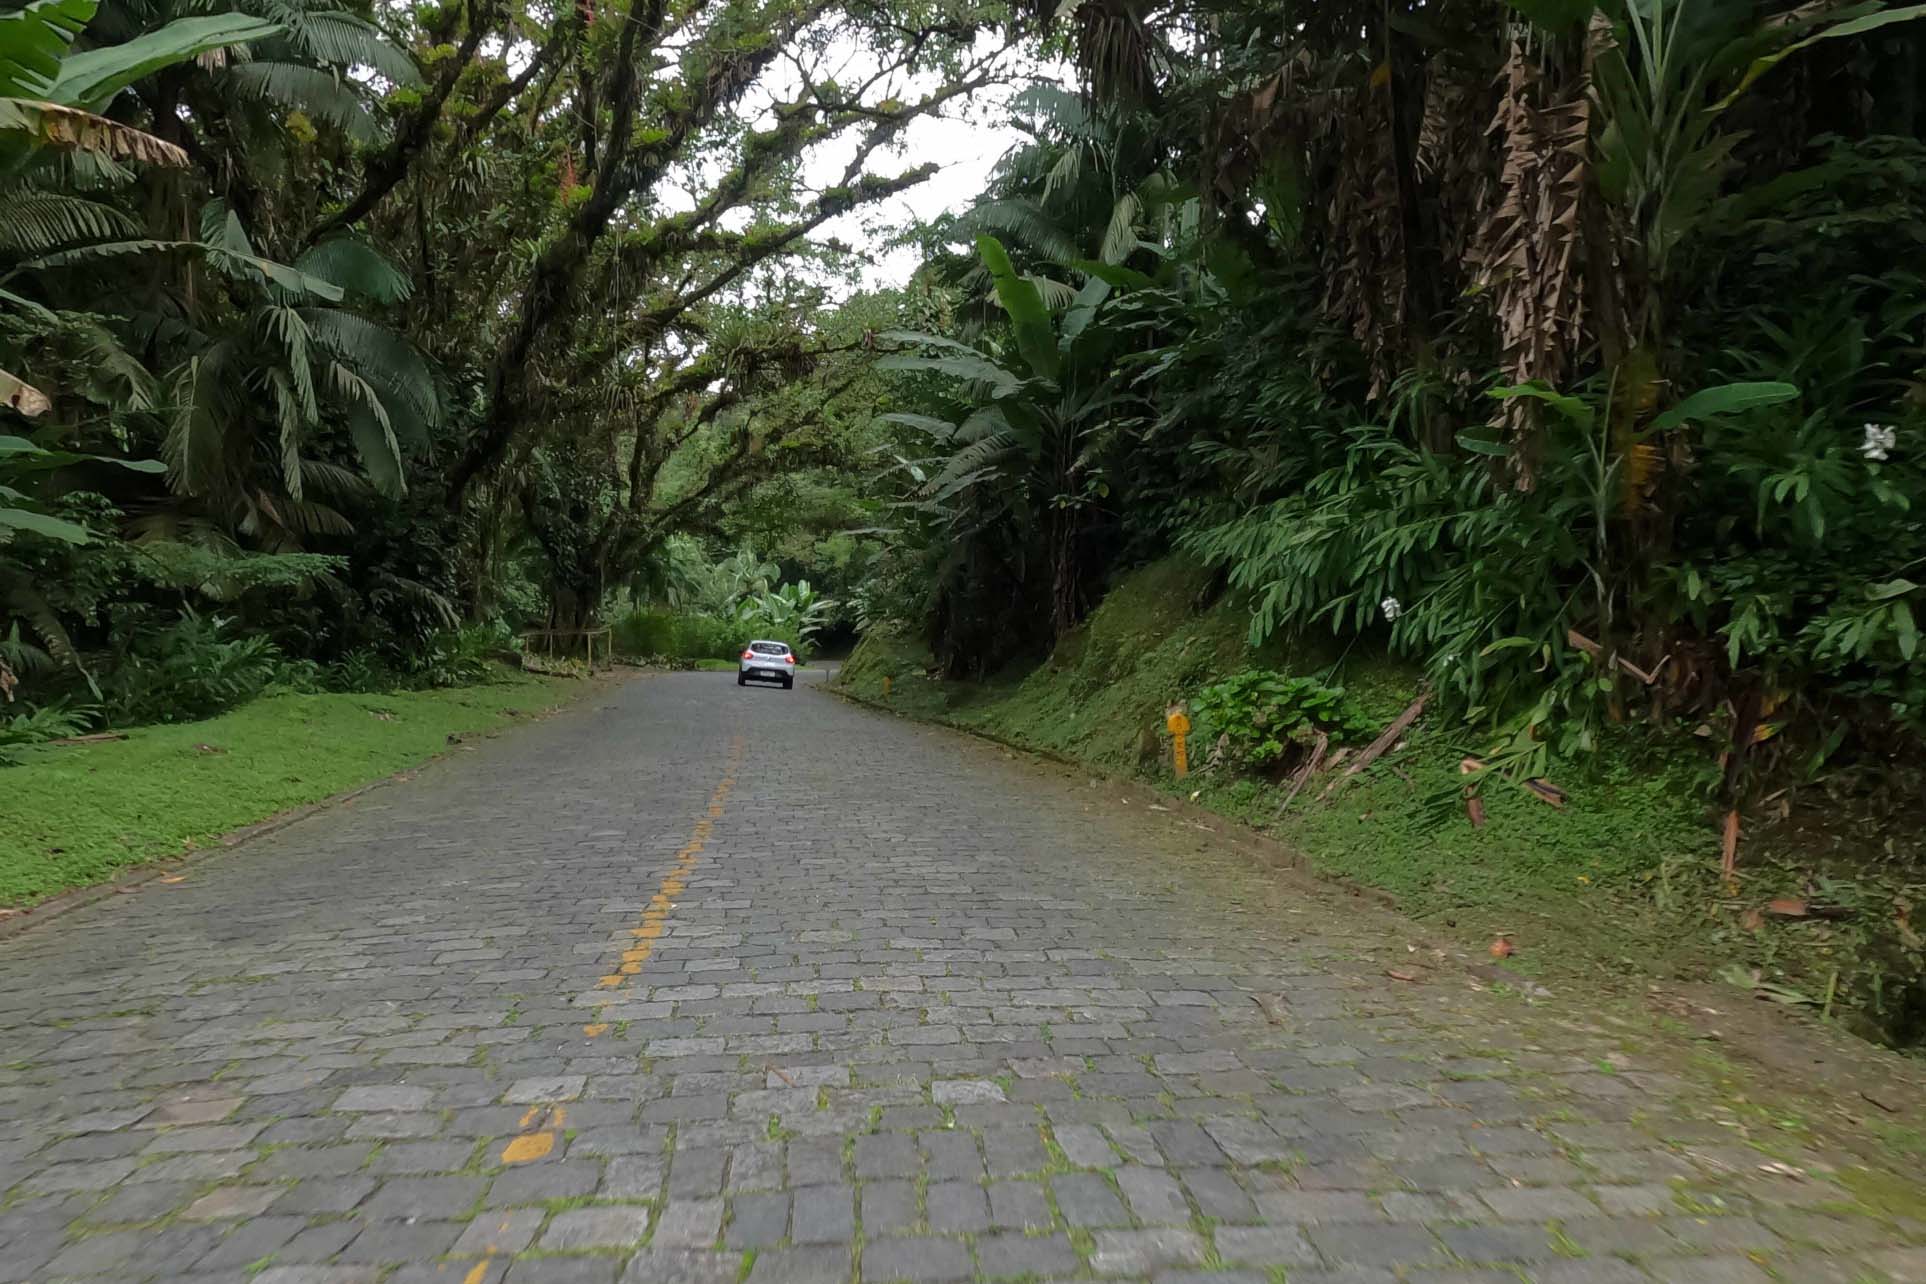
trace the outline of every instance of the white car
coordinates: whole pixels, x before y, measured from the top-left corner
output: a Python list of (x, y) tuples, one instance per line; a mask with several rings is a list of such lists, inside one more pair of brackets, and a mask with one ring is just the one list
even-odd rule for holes
[(789, 644), (779, 641), (757, 640), (748, 643), (741, 655), (737, 683), (741, 687), (751, 680), (779, 682), (786, 690), (793, 687), (798, 659)]

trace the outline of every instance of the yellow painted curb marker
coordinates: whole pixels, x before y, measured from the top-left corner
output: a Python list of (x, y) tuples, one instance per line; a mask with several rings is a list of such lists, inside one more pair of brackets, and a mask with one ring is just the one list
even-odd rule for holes
[(1187, 758), (1186, 739), (1191, 723), (1181, 707), (1173, 707), (1167, 714), (1166, 725), (1173, 738), (1173, 760), (1175, 776), (1180, 779), (1187, 776)]

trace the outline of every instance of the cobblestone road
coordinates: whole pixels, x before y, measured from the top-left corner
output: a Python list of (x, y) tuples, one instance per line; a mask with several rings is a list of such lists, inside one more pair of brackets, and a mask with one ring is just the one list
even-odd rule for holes
[(1412, 965), (1394, 919), (1304, 891), (1166, 816), (956, 737), (855, 709), (815, 691), (738, 690), (724, 674), (687, 674), (637, 681), (140, 891), (0, 942), (0, 1280), (249, 1280), (262, 1284), (557, 1284), (1100, 1279), (1315, 1284), (1601, 1284), (1926, 1280), (1926, 1226), (1856, 1203), (1846, 1158), (1706, 1113), (1691, 1078), (1575, 1005), (1476, 990), (1442, 970), (1414, 985), (1386, 975)]

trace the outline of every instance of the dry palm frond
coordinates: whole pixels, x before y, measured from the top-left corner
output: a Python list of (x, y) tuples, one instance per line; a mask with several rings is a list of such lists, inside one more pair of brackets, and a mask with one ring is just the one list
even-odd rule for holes
[[(1520, 43), (1514, 43), (1500, 76), (1500, 103), (1488, 131), (1497, 139), (1501, 160), (1494, 205), (1485, 216), (1469, 253), (1478, 286), (1488, 294), (1497, 326), (1503, 370), (1514, 383), (1537, 380), (1556, 386), (1566, 377), (1571, 357), (1583, 340), (1586, 318), (1580, 218), (1586, 183), (1592, 107), (1585, 76), (1559, 96)], [(1514, 443), (1515, 482), (1522, 490), (1531, 487), (1530, 442), (1537, 429), (1534, 398), (1512, 398), (1504, 403), (1505, 423)]]
[(105, 154), (115, 160), (133, 161), (144, 164), (186, 167), (190, 161), (184, 150), (151, 134), (74, 107), (30, 99), (0, 98), (0, 132), (18, 132), (30, 134), (40, 146)]
[(1326, 292), (1323, 310), (1348, 329), (1364, 351), (1372, 376), (1370, 396), (1376, 398), (1386, 392), (1408, 356), (1406, 256), (1394, 163), (1390, 147), (1385, 93), (1357, 91), (1338, 97), (1333, 128), (1336, 171), (1326, 214), (1328, 237), (1325, 248)]

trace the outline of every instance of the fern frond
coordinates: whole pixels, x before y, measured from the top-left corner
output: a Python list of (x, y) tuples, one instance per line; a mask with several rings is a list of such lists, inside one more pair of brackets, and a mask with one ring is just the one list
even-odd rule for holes
[(71, 243), (133, 237), (140, 231), (138, 223), (114, 207), (77, 196), (31, 189), (10, 195), (0, 219), (0, 253), (19, 255), (40, 255)]

